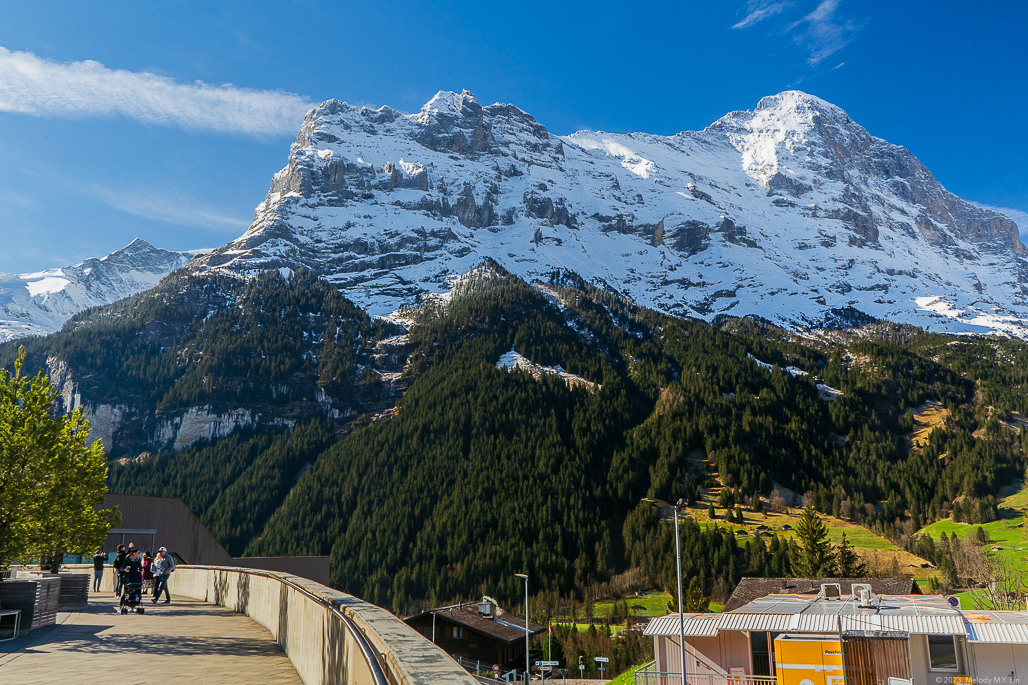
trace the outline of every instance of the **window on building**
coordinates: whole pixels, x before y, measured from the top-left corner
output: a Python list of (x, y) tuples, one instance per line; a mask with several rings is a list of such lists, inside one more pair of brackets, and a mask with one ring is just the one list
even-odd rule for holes
[(427, 627), (423, 629), (423, 632), (425, 637), (431, 640), (433, 636), (433, 631), (432, 627)]
[(450, 637), (455, 640), (459, 640), (464, 638), (464, 632), (462, 626), (455, 626), (450, 628)]
[(771, 652), (769, 648), (770, 644), (768, 633), (753, 631), (750, 635), (751, 652), (753, 669), (752, 675), (757, 676), (768, 676), (772, 675), (771, 666)]
[(955, 641), (952, 636), (928, 636), (929, 659), (932, 670), (941, 670), (956, 671), (958, 666), (956, 652)]

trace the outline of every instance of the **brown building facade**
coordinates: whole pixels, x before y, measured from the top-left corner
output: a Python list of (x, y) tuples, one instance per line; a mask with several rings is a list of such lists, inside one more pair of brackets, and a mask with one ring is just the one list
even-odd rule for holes
[[(525, 619), (517, 617), (504, 610), (491, 598), (485, 597), (479, 603), (465, 603), (433, 609), (406, 619), (406, 623), (454, 657), (461, 657), (462, 661), (480, 662), (485, 670), (497, 664), (502, 670), (525, 669)], [(529, 621), (528, 628), (530, 635), (534, 636), (545, 631), (545, 626)]]

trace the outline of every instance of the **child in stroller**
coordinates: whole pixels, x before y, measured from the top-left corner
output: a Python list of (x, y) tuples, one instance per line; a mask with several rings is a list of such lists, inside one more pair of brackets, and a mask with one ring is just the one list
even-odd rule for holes
[(141, 605), (141, 592), (143, 583), (142, 576), (142, 566), (138, 550), (133, 550), (128, 559), (125, 560), (121, 568), (122, 580), (122, 594), (120, 600), (120, 612), (127, 615), (133, 608), (136, 613), (142, 614), (146, 611)]
[(146, 612), (141, 603), (142, 580), (138, 582), (127, 581), (123, 585), (123, 591), (120, 600), (120, 610), (122, 614), (127, 614), (131, 609), (137, 613), (142, 614)]

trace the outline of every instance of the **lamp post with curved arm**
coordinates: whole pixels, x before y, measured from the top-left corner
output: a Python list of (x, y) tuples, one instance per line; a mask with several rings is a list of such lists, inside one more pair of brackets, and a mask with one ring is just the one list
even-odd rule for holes
[(673, 506), (662, 500), (651, 498), (643, 498), (642, 501), (656, 505), (660, 507), (670, 507), (674, 509), (675, 532), (675, 541), (677, 569), (678, 610), (680, 619), (681, 676), (681, 685), (686, 685), (685, 668), (685, 656), (684, 623), (682, 584), (681, 559), (679, 535), (679, 513), (678, 506)]
[(515, 576), (523, 579), (525, 586), (525, 610), (526, 654), (526, 669), (525, 673), (526, 683), (529, 681), (530, 673), (529, 640), (530, 631), (529, 626), (528, 590), (528, 576), (525, 574), (515, 574)]

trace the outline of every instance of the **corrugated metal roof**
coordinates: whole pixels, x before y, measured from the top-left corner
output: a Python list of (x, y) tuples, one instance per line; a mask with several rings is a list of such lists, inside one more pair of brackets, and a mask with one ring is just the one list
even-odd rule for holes
[(792, 622), (801, 616), (797, 614), (765, 614), (728, 613), (723, 615), (719, 626), (719, 630), (733, 630), (748, 631), (752, 630), (782, 632), (791, 629)]
[[(941, 596), (885, 596), (877, 598), (874, 608), (860, 608), (854, 601), (840, 600), (821, 601), (808, 597), (777, 595), (758, 600), (732, 612), (721, 614), (687, 614), (685, 618), (686, 636), (711, 637), (722, 631), (761, 631), (803, 633), (872, 632), (891, 632), (928, 635), (966, 635), (970, 641), (1016, 644), (1028, 644), (1028, 612), (961, 612), (949, 606)], [(646, 635), (676, 636), (679, 632), (678, 614), (652, 620), (645, 631)]]
[(845, 615), (841, 617), (843, 631), (896, 631), (914, 634), (937, 635), (965, 635), (964, 621), (957, 613), (950, 615), (928, 615), (914, 616), (902, 614), (872, 614), (856, 616), (849, 616)]
[(799, 626), (796, 628), (797, 632), (810, 633), (833, 633), (837, 632), (839, 624), (839, 617), (834, 614), (805, 614), (799, 615)]
[[(684, 619), (685, 635), (696, 637), (711, 637), (717, 635), (721, 618), (719, 614), (686, 614)], [(679, 636), (681, 628), (679, 614), (673, 614), (651, 620), (644, 631), (644, 635)]]
[(1028, 644), (1028, 625), (1024, 624), (988, 623), (983, 624), (967, 622), (967, 633), (969, 642), (988, 643), (1021, 644)]
[(1022, 612), (998, 611), (966, 612), (964, 616), (968, 640), (972, 642), (1018, 644), (1028, 644), (1028, 613)]

